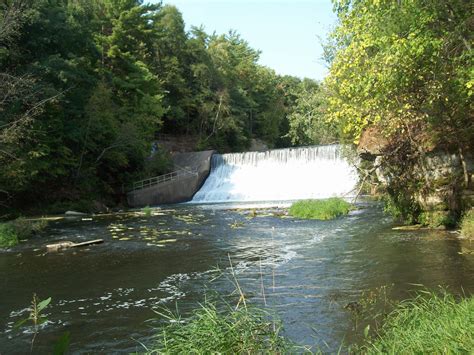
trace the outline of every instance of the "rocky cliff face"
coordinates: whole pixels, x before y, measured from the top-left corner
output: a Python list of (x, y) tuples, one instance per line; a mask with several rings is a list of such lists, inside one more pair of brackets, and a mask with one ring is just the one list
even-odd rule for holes
[(371, 128), (363, 133), (358, 148), (359, 156), (367, 162), (370, 162), (368, 171), (372, 172), (372, 181), (388, 193), (393, 201), (413, 214), (413, 220), (431, 226), (449, 225), (458, 217), (462, 210), (471, 207), (474, 201), (474, 158), (472, 152), (461, 149), (451, 151), (434, 147), (423, 151), (414, 149), (412, 144), (409, 149), (399, 145), (395, 147), (375, 129)]

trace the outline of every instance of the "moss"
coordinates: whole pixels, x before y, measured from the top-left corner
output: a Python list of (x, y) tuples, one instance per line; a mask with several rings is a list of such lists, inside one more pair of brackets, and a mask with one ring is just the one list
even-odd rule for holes
[(353, 206), (342, 198), (331, 198), (323, 200), (303, 200), (293, 203), (289, 210), (290, 216), (306, 219), (310, 219), (327, 220), (335, 218), (339, 216), (348, 214), (352, 207)]
[(474, 208), (471, 208), (463, 217), (461, 223), (461, 235), (467, 238), (474, 239)]

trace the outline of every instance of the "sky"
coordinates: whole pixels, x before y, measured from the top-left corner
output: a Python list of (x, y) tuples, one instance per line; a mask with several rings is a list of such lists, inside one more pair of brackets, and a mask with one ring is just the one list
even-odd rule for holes
[(336, 23), (336, 16), (332, 11), (332, 5), (331, 0), (169, 0), (163, 0), (163, 4), (173, 4), (182, 12), (187, 28), (203, 25), (207, 33), (226, 33), (231, 29), (236, 30), (252, 47), (261, 51), (260, 64), (273, 68), (278, 74), (295, 76), (322, 80), (327, 73), (326, 65), (321, 58), (322, 54), (321, 40), (317, 37), (324, 39)]

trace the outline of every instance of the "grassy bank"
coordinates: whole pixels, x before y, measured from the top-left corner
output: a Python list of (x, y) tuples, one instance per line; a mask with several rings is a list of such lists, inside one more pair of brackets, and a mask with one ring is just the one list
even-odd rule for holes
[[(386, 317), (381, 327), (374, 335), (366, 337), (362, 344), (349, 346), (348, 352), (356, 354), (378, 354), (469, 353), (474, 349), (474, 298), (466, 298), (458, 301), (451, 295), (445, 294), (426, 293), (421, 294), (413, 299), (401, 302)], [(149, 354), (159, 354), (192, 353), (196, 354), (209, 353), (236, 354), (309, 352), (307, 348), (298, 346), (280, 335), (281, 324), (277, 322), (264, 311), (254, 308), (241, 308), (236, 310), (230, 307), (220, 312), (213, 303), (206, 303), (195, 310), (189, 319), (185, 320), (169, 311), (159, 314), (170, 322), (160, 330), (157, 341), (151, 348), (147, 349)]]
[(234, 354), (281, 353), (288, 353), (295, 349), (293, 345), (279, 334), (281, 328), (280, 324), (275, 321), (264, 311), (254, 308), (240, 308), (236, 310), (230, 307), (221, 313), (214, 303), (206, 303), (194, 311), (191, 317), (183, 322), (180, 317), (170, 312), (160, 314), (171, 322), (161, 330), (157, 342), (149, 352), (155, 354), (204, 354), (217, 353)]
[(318, 200), (303, 200), (293, 203), (289, 210), (289, 214), (294, 217), (308, 219), (328, 220), (344, 215), (348, 214), (351, 209), (352, 205), (343, 199), (341, 198), (328, 198), (330, 199)]
[(428, 353), (445, 354), (470, 353), (474, 348), (474, 297), (468, 298), (457, 301), (452, 295), (446, 294), (439, 295), (431, 293), (421, 295), (412, 300), (402, 302), (388, 315), (378, 335), (368, 339), (364, 345), (356, 350), (357, 353), (378, 354), (415, 354)]

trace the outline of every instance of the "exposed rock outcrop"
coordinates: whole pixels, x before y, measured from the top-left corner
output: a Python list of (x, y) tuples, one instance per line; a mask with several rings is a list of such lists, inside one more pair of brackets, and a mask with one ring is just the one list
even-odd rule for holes
[(469, 208), (473, 203), (473, 190), (474, 158), (471, 152), (467, 152), (460, 149), (453, 151), (432, 147), (423, 151), (411, 148), (406, 154), (396, 150), (399, 146), (393, 148), (388, 140), (375, 128), (371, 127), (363, 133), (357, 150), (360, 157), (366, 161), (371, 162), (370, 169), (373, 173), (375, 181), (390, 194), (414, 203), (418, 212), (418, 221), (428, 225), (449, 224), (448, 219), (452, 220), (464, 209)]

